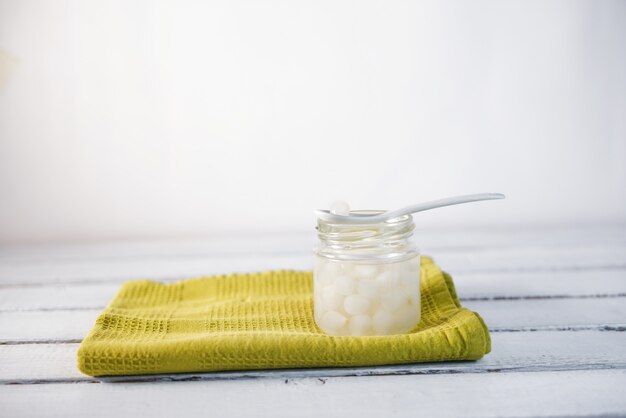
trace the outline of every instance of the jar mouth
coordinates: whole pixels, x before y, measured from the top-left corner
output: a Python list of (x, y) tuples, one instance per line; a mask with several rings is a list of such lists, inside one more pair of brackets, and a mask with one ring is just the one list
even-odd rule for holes
[[(412, 233), (414, 226), (412, 215), (408, 214), (380, 222), (376, 222), (368, 223), (364, 222), (356, 224), (331, 221), (318, 216), (317, 228), (319, 239), (333, 239), (344, 240), (365, 239), (388, 234), (400, 234)], [(375, 215), (386, 212), (382, 210), (355, 210), (350, 212), (350, 215), (356, 214), (365, 215)]]
[(324, 211), (315, 211), (319, 222), (336, 225), (347, 225), (345, 224), (360, 226), (372, 225), (376, 224), (395, 223), (406, 220), (412, 219), (412, 214), (403, 215), (380, 222), (367, 222), (367, 218), (382, 214), (388, 211), (384, 210), (366, 209), (368, 210), (359, 209), (349, 211), (348, 216), (356, 216), (360, 218), (358, 223), (346, 222), (337, 221), (337, 216)]
[[(415, 227), (412, 216), (409, 214), (379, 222), (367, 223), (363, 222), (355, 223), (344, 223), (333, 221), (318, 217), (317, 228), (319, 244), (315, 252), (320, 256), (332, 259), (355, 260), (385, 260), (392, 262), (407, 258), (413, 257), (416, 252), (414, 245), (410, 239)], [(385, 212), (381, 210), (354, 210), (350, 214), (376, 215)]]

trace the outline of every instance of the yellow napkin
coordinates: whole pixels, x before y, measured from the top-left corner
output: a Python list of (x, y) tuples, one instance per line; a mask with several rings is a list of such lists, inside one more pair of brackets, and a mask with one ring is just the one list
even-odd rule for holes
[(326, 335), (316, 325), (313, 318), (312, 289), (312, 276), (311, 272), (283, 271), (228, 275), (191, 279), (169, 284), (140, 280), (125, 283), (115, 298), (98, 318), (94, 327), (81, 344), (78, 353), (78, 367), (83, 373), (94, 376), (255, 369), (359, 366), (454, 360), (477, 360), (490, 351), (490, 337), (486, 326), (478, 314), (461, 307), (450, 276), (442, 272), (429, 257), (421, 257), (421, 287), (422, 321), (411, 333), (391, 336), (344, 337)]

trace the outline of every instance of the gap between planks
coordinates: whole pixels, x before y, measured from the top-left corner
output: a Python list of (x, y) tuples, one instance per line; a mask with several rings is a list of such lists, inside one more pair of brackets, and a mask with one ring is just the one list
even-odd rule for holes
[[(612, 297), (626, 294), (626, 269), (614, 271), (590, 269), (585, 271), (565, 272), (539, 272), (489, 273), (463, 272), (454, 274), (454, 280), (457, 291), (466, 300), (508, 299), (554, 297)], [(5, 310), (22, 308), (48, 308), (61, 307), (69, 309), (75, 307), (100, 307), (109, 302), (122, 285), (118, 282), (106, 283), (95, 282), (69, 283), (53, 283), (44, 284), (0, 287), (0, 309)], [(171, 283), (175, 280), (165, 280), (160, 283)], [(84, 304), (86, 299), (90, 304)]]
[[(265, 233), (226, 233), (201, 237), (89, 242), (79, 243), (30, 244), (4, 245), (0, 246), (0, 259), (15, 260), (86, 258), (120, 256), (158, 256), (166, 254), (176, 254), (203, 253), (221, 251), (227, 253), (246, 251), (273, 251), (286, 248), (308, 249), (317, 238), (314, 229)], [(414, 233), (416, 241), (423, 247), (442, 249), (489, 248), (511, 245), (524, 246), (541, 244), (545, 246), (586, 245), (594, 244), (615, 245), (626, 244), (626, 224), (616, 223), (600, 223), (584, 225), (569, 224), (514, 227), (480, 227), (426, 228), (418, 223)]]
[[(185, 278), (237, 272), (274, 270), (278, 269), (311, 270), (313, 255), (297, 255), (267, 256), (234, 256), (230, 258), (211, 257), (207, 256), (172, 260), (165, 257), (146, 259), (128, 259), (116, 262), (98, 261), (70, 262), (32, 265), (28, 264), (17, 266), (5, 263), (0, 263), (0, 286), (33, 286), (39, 284), (98, 283), (119, 282), (132, 278), (150, 278), (160, 280), (173, 280)], [(626, 268), (626, 246), (606, 248), (584, 248), (541, 250), (502, 250), (483, 253), (462, 252), (454, 253), (432, 254), (440, 267), (454, 275), (459, 274), (504, 274), (526, 272), (577, 272), (591, 270), (616, 271), (623, 272)]]
[(224, 372), (126, 376), (102, 378), (92, 378), (81, 374), (76, 367), (76, 352), (79, 344), (22, 346), (0, 346), (0, 384), (92, 383), (101, 380), (108, 382), (133, 381), (169, 381), (230, 380), (267, 378), (290, 379), (320, 377), (373, 376), (427, 374), (482, 373), (522, 372), (610, 369), (626, 369), (626, 354), (623, 349), (626, 344), (626, 333), (606, 333), (598, 331), (585, 331), (570, 333), (548, 331), (543, 333), (519, 334), (493, 334), (492, 339), (493, 351), (478, 361), (447, 362), (364, 367), (233, 371)]
[[(460, 302), (476, 302), (499, 301), (541, 300), (577, 299), (595, 299), (618, 298), (626, 298), (626, 293), (619, 293), (615, 294), (602, 294), (580, 295), (530, 295), (508, 296), (482, 296), (459, 298)], [(107, 305), (93, 306), (60, 306), (33, 308), (12, 308), (4, 309), (0, 308), (0, 314), (4, 313), (25, 312), (43, 312), (66, 311), (82, 311), (103, 310)]]
[[(551, 272), (533, 273), (527, 272), (505, 273), (457, 273), (453, 275), (457, 293), (462, 296), (462, 300), (504, 300), (554, 298), (620, 297), (626, 294), (626, 269), (617, 271), (592, 270), (572, 272)], [(115, 295), (121, 286), (119, 282), (107, 283), (88, 282), (79, 284), (51, 283), (35, 286), (0, 287), (0, 311), (31, 310), (78, 309), (99, 308), (105, 306)]]
[(298, 379), (227, 380), (207, 382), (172, 382), (150, 383), (138, 385), (130, 383), (95, 385), (3, 385), (0, 389), (0, 397), (5, 415), (15, 417), (47, 414), (66, 417), (150, 416), (155, 418), (177, 416), (205, 416), (214, 411), (223, 416), (304, 417), (336, 416), (338, 411), (346, 418), (383, 416), (413, 417), (417, 415), (434, 418), (445, 417), (508, 417), (623, 416), (626, 406), (623, 388), (626, 384), (626, 370), (591, 370), (554, 372), (461, 374), (417, 376), (383, 376), (358, 378)]
[[(73, 244), (21, 245), (8, 245), (0, 246), (0, 262), (17, 263), (24, 262), (29, 263), (63, 261), (98, 260), (114, 260), (124, 258), (147, 258), (201, 256), (212, 255), (224, 257), (234, 254), (277, 255), (287, 253), (309, 253), (316, 240), (315, 232), (311, 230), (264, 234), (224, 234), (201, 238), (146, 240), (81, 243)], [(554, 225), (548, 225), (525, 227), (465, 227), (426, 229), (418, 221), (415, 233), (417, 245), (427, 252), (473, 251), (514, 248), (542, 247), (546, 249), (569, 247), (613, 247), (626, 245), (626, 224)]]
[[(624, 324), (626, 316), (626, 305), (623, 298), (607, 298), (603, 299), (549, 299), (486, 301), (464, 301), (464, 307), (479, 313), (493, 332), (509, 332), (554, 329), (558, 330), (597, 329), (620, 331)], [(101, 310), (96, 309), (85, 311), (55, 311), (9, 312), (0, 314), (0, 342), (29, 342), (64, 340), (80, 340), (89, 332)]]
[[(492, 327), (488, 328), (490, 334), (497, 333), (516, 333), (539, 332), (561, 332), (565, 331), (569, 332), (588, 331), (615, 332), (622, 332), (626, 331), (626, 323), (588, 325), (551, 325), (529, 326), (507, 327)], [(23, 345), (69, 344), (82, 343), (82, 338), (76, 338), (74, 339), (39, 339), (17, 340), (0, 340), (0, 346)]]

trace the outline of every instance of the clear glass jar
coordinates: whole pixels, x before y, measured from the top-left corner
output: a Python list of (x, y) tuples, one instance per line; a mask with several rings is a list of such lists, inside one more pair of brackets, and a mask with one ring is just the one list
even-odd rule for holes
[[(380, 223), (345, 224), (319, 218), (317, 227), (319, 243), (315, 251), (314, 282), (314, 314), (316, 323), (326, 334), (359, 336), (400, 334), (411, 331), (420, 321), (420, 256), (411, 239), (415, 225), (410, 214)], [(376, 214), (380, 211), (355, 211), (366, 214)]]

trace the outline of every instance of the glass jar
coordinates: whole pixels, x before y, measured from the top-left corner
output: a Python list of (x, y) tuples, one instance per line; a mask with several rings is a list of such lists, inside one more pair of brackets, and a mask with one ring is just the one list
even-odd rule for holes
[[(315, 251), (314, 282), (314, 314), (316, 323), (326, 333), (332, 335), (351, 335), (355, 336), (399, 334), (409, 332), (420, 322), (420, 256), (411, 238), (415, 227), (411, 215), (406, 215), (383, 222), (351, 224), (336, 222), (319, 216), (317, 228), (319, 243)], [(378, 214), (382, 211), (354, 211), (350, 214)]]

